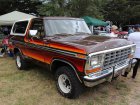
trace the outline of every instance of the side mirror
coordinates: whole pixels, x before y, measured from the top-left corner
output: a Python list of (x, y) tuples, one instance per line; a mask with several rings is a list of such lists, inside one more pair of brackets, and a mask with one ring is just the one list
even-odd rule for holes
[(32, 36), (36, 36), (38, 31), (36, 30), (29, 30), (29, 34)]

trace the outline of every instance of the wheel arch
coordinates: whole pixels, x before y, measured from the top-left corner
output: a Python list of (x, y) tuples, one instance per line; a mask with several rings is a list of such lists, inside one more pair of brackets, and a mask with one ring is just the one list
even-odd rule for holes
[(13, 52), (15, 56), (16, 54), (16, 53), (20, 52), (22, 54), (21, 50), (18, 48), (14, 48)]
[(69, 62), (65, 60), (59, 59), (53, 59), (51, 65), (50, 66), (50, 70), (54, 73), (55, 73), (58, 67), (63, 66), (68, 66), (72, 68), (76, 76), (81, 83), (82, 83), (82, 81), (79, 76), (77, 72), (75, 67)]

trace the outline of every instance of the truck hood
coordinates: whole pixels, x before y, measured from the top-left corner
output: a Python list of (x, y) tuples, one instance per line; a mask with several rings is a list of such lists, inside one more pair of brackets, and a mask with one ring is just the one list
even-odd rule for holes
[(103, 36), (87, 35), (61, 35), (59, 36), (58, 34), (57, 36), (49, 37), (50, 40), (57, 43), (61, 43), (63, 46), (63, 44), (67, 45), (72, 46), (75, 48), (84, 50), (87, 53), (85, 54), (89, 54), (95, 52), (111, 49), (119, 47), (126, 46), (132, 44), (132, 42), (125, 40), (127, 39), (122, 39), (114, 38)]

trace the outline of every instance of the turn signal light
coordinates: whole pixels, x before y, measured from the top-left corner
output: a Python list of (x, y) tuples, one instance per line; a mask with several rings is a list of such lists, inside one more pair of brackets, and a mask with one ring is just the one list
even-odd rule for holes
[(101, 68), (97, 68), (90, 70), (86, 70), (86, 74), (90, 74), (91, 73), (101, 71)]

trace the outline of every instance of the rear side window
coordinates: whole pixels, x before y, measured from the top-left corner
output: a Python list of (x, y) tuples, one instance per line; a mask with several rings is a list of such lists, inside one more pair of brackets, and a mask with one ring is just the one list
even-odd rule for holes
[(28, 21), (23, 21), (19, 22), (16, 22), (13, 28), (13, 33), (24, 34), (26, 30), (28, 23)]

